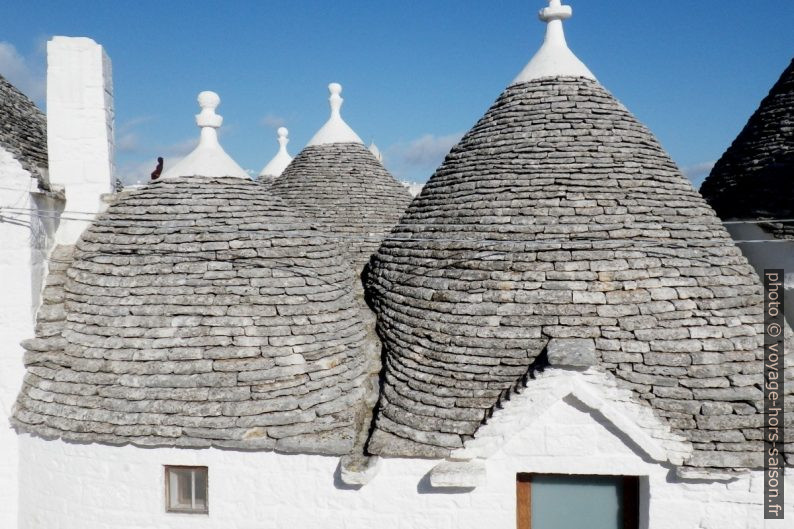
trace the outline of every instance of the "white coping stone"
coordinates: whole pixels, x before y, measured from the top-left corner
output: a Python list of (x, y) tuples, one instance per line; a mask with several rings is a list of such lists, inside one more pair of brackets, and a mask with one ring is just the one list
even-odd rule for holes
[(288, 136), (289, 130), (285, 127), (279, 127), (277, 131), (278, 137), (279, 149), (277, 153), (266, 165), (259, 174), (259, 176), (263, 176), (276, 177), (280, 176), (293, 159), (289, 154), (286, 147), (289, 141)]
[(549, 7), (542, 9), (539, 14), (540, 20), (547, 23), (546, 35), (542, 46), (525, 67), (513, 81), (511, 85), (522, 83), (542, 78), (557, 77), (583, 77), (596, 80), (594, 75), (574, 54), (568, 47), (564, 33), (562, 21), (571, 17), (573, 12), (571, 6), (563, 6), (560, 0), (549, 0)]
[(330, 94), (329, 101), (331, 109), (331, 115), (329, 119), (310, 140), (307, 146), (314, 146), (326, 144), (341, 143), (355, 143), (364, 144), (361, 139), (342, 118), (340, 110), (344, 100), (341, 96), (342, 86), (337, 83), (332, 83), (328, 86)]
[(172, 167), (166, 170), (161, 177), (162, 179), (186, 176), (224, 177), (232, 177), (250, 179), (249, 175), (227, 154), (218, 142), (217, 129), (221, 126), (223, 118), (214, 111), (220, 103), (220, 97), (213, 91), (203, 91), (198, 96), (198, 102), (202, 110), (196, 117), (197, 126), (201, 129), (199, 144), (192, 152)]
[(431, 485), (438, 488), (475, 488), (487, 484), (487, 473), (485, 463), (482, 459), (474, 459), (472, 460), (445, 460), (434, 467), (430, 472), (429, 476)]

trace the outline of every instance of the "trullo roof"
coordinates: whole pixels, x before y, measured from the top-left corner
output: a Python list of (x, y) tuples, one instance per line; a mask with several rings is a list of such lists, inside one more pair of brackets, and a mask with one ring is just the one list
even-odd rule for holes
[[(572, 61), (565, 59), (556, 74), (546, 49), (542, 75), (524, 71), (448, 155), (374, 257), (369, 286), (384, 347), (385, 379), (369, 449), (373, 454), (441, 457), (462, 446), (512, 392), (523, 386), (561, 350), (592, 357), (596, 368), (606, 371), (695, 448), (686, 465), (698, 467), (743, 468), (762, 466), (762, 291), (758, 278), (708, 205), (677, 168), (650, 131), (591, 76), (567, 76)], [(566, 12), (553, 1), (543, 20), (560, 23)]]

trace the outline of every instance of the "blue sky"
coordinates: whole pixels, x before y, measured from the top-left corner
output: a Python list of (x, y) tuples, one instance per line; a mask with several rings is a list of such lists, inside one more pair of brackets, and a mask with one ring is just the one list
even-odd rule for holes
[[(150, 172), (159, 154), (171, 160), (186, 153), (198, 136), (193, 117), (198, 111), (195, 98), (200, 90), (215, 90), (223, 99), (218, 111), (225, 118), (220, 141), (242, 167), (258, 172), (277, 151), (275, 128), (282, 124), (290, 128), (290, 153), (296, 154), (328, 117), (327, 83), (338, 82), (344, 86), (344, 118), (368, 144), (373, 139), (385, 155), (385, 164), (398, 178), (425, 181), (455, 141), (474, 124), (540, 46), (545, 28), (535, 14), (547, 3), (540, 0), (405, 0), (181, 1), (24, 0), (5, 3), (0, 10), (0, 72), (44, 106), (45, 43), (52, 35), (89, 36), (105, 47), (113, 62), (116, 118), (117, 160), (120, 175), (131, 181)], [(613, 94), (650, 127), (683, 170), (698, 183), (736, 135), (794, 55), (794, 2), (787, 0), (616, 1), (570, 0), (575, 16), (565, 24), (569, 45)]]

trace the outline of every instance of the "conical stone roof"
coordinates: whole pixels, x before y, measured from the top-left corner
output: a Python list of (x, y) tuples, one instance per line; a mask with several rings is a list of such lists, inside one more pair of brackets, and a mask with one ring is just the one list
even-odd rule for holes
[(46, 118), (43, 112), (26, 96), (0, 75), (0, 146), (15, 156), (23, 167), (43, 182), (44, 175), (43, 171), (48, 167), (46, 131)]
[(385, 377), (374, 430), (367, 448), (376, 455), (441, 457), (462, 446), (513, 391), (531, 382), (535, 372), (550, 364), (566, 366), (566, 351), (579, 356), (574, 365), (593, 365), (608, 372), (675, 431), (693, 443), (695, 453), (685, 464), (701, 467), (737, 468), (760, 467), (762, 463), (762, 300), (759, 280), (716, 216), (647, 129), (592, 77), (528, 77), (509, 86), (446, 158), (373, 258), (368, 289), (378, 317), (378, 330), (384, 346)]
[[(794, 61), (793, 59), (733, 143), (718, 161), (699, 190), (722, 219), (794, 219)], [(778, 233), (794, 237), (794, 224), (773, 224)]]
[(333, 143), (305, 147), (269, 189), (306, 216), (340, 237), (344, 246), (348, 248), (355, 270), (360, 271), (378, 247), (382, 239), (398, 221), (412, 199), (410, 194), (383, 166), (363, 144), (353, 143)]
[(398, 221), (412, 199), (410, 194), (384, 167), (372, 152), (364, 146), (360, 138), (341, 117), (342, 86), (332, 82), (329, 87), (331, 116), (284, 171), (281, 176), (268, 187), (269, 191), (281, 197), (307, 217), (318, 222), (320, 227), (337, 236), (347, 251), (355, 272), (359, 274), (384, 237)]
[(257, 183), (235, 178), (183, 177), (159, 181), (124, 195), (88, 228), (74, 249), (60, 248), (54, 253), (43, 306), (38, 315), (37, 338), (25, 341), (27, 372), (14, 417), (15, 424), (26, 431), (78, 441), (200, 447), (211, 446), (341, 454), (349, 452), (361, 421), (356, 406), (362, 395), (364, 329), (353, 299), (353, 277), (336, 242), (324, 237), (282, 201), (263, 193)]

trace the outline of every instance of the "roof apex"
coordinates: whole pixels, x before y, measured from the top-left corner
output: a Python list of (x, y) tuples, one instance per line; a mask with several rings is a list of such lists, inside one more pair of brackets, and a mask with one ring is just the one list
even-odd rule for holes
[(342, 87), (339, 83), (332, 83), (328, 86), (330, 94), (329, 101), (331, 109), (331, 115), (329, 119), (310, 140), (307, 146), (315, 146), (324, 144), (341, 143), (356, 143), (363, 144), (362, 140), (342, 118), (340, 112), (344, 99), (341, 97)]
[(216, 114), (215, 110), (220, 103), (220, 98), (217, 93), (210, 91), (202, 91), (198, 96), (197, 100), (202, 110), (196, 117), (196, 124), (201, 130), (200, 140), (198, 145), (193, 151), (163, 174), (162, 178), (172, 178), (184, 176), (231, 177), (250, 179), (249, 175), (228, 155), (218, 142), (217, 130), (223, 122), (222, 116)]
[(549, 0), (549, 6), (539, 12), (539, 19), (547, 23), (546, 35), (542, 46), (516, 78), (512, 81), (511, 85), (517, 84), (548, 77), (583, 77), (596, 80), (594, 74), (575, 55), (569, 48), (565, 38), (562, 21), (571, 18), (573, 11), (571, 7), (562, 5), (560, 0)]
[(286, 127), (279, 127), (277, 132), (278, 136), (279, 149), (277, 153), (260, 172), (259, 177), (263, 176), (276, 177), (280, 176), (293, 159), (293, 158), (288, 152), (286, 147), (289, 141), (288, 135), (289, 131)]

